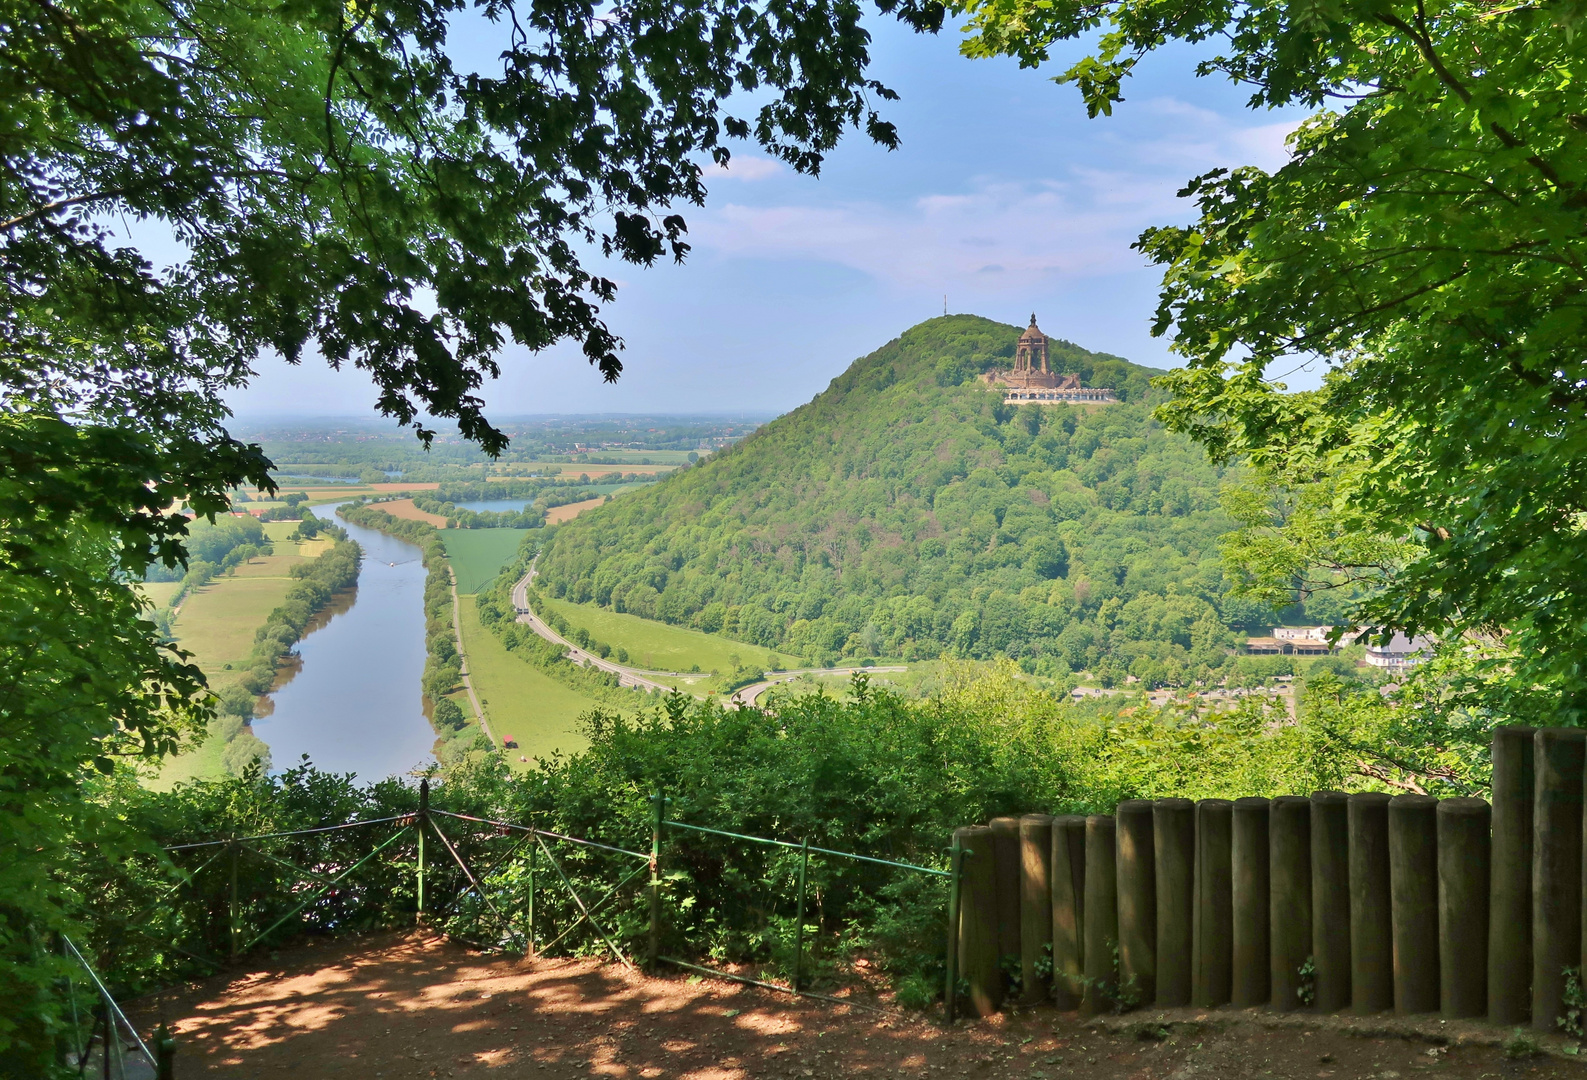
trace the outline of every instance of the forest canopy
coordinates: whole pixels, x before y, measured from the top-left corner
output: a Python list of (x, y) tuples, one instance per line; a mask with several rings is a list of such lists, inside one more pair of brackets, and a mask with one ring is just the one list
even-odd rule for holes
[[(1251, 89), (1251, 107), (1301, 106), (1317, 110), (1290, 138), (1291, 160), (1278, 170), (1220, 169), (1191, 179), (1182, 194), (1196, 201), (1192, 224), (1148, 230), (1137, 246), (1165, 271), (1155, 327), (1188, 362), (1164, 380), (1173, 397), (1162, 416), (1223, 460), (1248, 459), (1259, 471), (1241, 517), (1255, 585), (1315, 592), (1360, 589), (1352, 616), (1362, 626), (1463, 638), (1486, 652), (1484, 708), (1530, 722), (1587, 724), (1587, 596), (1575, 583), (1587, 546), (1587, 362), (1580, 345), (1587, 322), (1587, 93), (1579, 77), (1587, 52), (1580, 6), (1559, 2), (1501, 5), (1455, 0), (1339, 0), (1331, 3), (1023, 0), (963, 0), (970, 56), (1016, 56), (1024, 66), (1045, 64), (1056, 42), (1095, 35), (1096, 47), (1058, 77), (1078, 87), (1092, 115), (1111, 112), (1143, 55), (1176, 42), (1196, 46), (1199, 74), (1229, 78)], [(1292, 395), (1266, 374), (1320, 359), (1329, 370), (1321, 390)]]
[[(1124, 402), (1101, 407), (1009, 406), (975, 377), (987, 369), (1008, 366), (1019, 329), (969, 315), (924, 322), (853, 365), (814, 400), (694, 468), (584, 514), (558, 531), (541, 560), (542, 579), (555, 595), (730, 636), (818, 660), (886, 655), (905, 658), (1010, 656), (1045, 674), (1088, 669), (1114, 682), (1131, 673), (1155, 685), (1185, 683), (1225, 664), (1234, 631), (1274, 618), (1272, 608), (1228, 594), (1217, 542), (1235, 524), (1219, 507), (1227, 470), (1212, 465), (1199, 447), (1152, 420), (1154, 370), (1053, 340), (1053, 365), (1093, 386), (1113, 386)], [(1311, 615), (1326, 618), (1338, 607), (1321, 598)]]

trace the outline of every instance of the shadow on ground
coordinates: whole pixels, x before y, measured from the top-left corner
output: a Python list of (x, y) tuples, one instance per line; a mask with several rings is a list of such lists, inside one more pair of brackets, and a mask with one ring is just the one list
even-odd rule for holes
[(1379, 1019), (1279, 1016), (1248, 1010), (1140, 1012), (1099, 1022), (1040, 1008), (947, 1029), (917, 1014), (876, 1015), (852, 1007), (797, 999), (724, 981), (650, 976), (593, 960), (527, 960), (481, 955), (433, 936), (416, 933), (319, 944), (282, 952), (272, 965), (152, 996), (137, 1003), (134, 1019), (142, 1028), (166, 1018), (179, 1036), (178, 1076), (419, 1078), (442, 1077), (586, 1077), (722, 1080), (871, 1076), (1126, 1080), (1245, 1080), (1458, 1077), (1587, 1078), (1579, 1060), (1561, 1055), (1557, 1039), (1543, 1057), (1507, 1057), (1500, 1045), (1507, 1033), (1484, 1025)]

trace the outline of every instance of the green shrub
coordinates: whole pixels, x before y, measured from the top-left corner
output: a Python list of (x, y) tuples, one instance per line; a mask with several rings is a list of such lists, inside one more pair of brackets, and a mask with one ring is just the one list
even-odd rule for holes
[(449, 698), (443, 697), (436, 700), (433, 713), (435, 725), (438, 730), (448, 729), (457, 730), (463, 728), (466, 723), (466, 718), (460, 706)]

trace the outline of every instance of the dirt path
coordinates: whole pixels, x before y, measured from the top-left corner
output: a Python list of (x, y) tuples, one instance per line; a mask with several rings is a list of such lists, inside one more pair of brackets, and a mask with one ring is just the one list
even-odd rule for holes
[(134, 1021), (146, 1027), (162, 1016), (172, 1022), (179, 1039), (177, 1076), (419, 1078), (443, 1077), (642, 1078), (649, 1080), (822, 1080), (844, 1076), (1048, 1080), (1407, 1080), (1415, 1078), (1582, 1078), (1587, 1072), (1578, 1060), (1557, 1055), (1509, 1060), (1496, 1045), (1504, 1032), (1484, 1026), (1440, 1022), (1282, 1016), (1249, 1011), (1138, 1013), (1101, 1023), (1041, 1008), (948, 1029), (914, 1015), (877, 1015), (709, 979), (653, 978), (590, 960), (523, 960), (483, 956), (418, 932), (285, 950), (273, 964), (136, 1002)]
[(450, 577), (450, 590), (453, 610), (455, 645), (461, 665), (461, 678), (476, 717), (482, 730), (493, 747), (500, 748), (502, 744), (491, 730), (483, 707), (477, 695), (471, 678), (469, 661), (465, 652), (461, 632), (461, 619), (460, 604), (457, 590), (455, 569), (448, 564), (448, 570)]

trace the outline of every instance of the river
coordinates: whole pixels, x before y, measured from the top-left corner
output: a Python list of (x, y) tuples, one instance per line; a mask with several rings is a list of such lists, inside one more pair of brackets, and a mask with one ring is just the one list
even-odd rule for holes
[[(297, 671), (271, 695), (274, 711), (254, 721), (254, 731), (270, 748), (275, 770), (298, 765), (304, 754), (321, 770), (340, 773), (353, 772), (366, 781), (382, 779), (433, 762), (434, 733), (422, 710), (421, 678), (425, 659), (423, 600), (425, 570), (417, 547), (373, 530), (335, 519), (363, 547), (364, 557), (352, 603), (334, 604), (316, 620), (296, 647)], [(343, 503), (338, 502), (313, 507), (321, 518)]]

